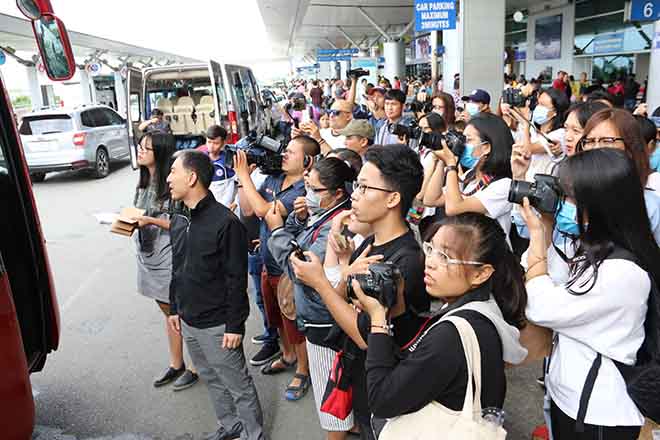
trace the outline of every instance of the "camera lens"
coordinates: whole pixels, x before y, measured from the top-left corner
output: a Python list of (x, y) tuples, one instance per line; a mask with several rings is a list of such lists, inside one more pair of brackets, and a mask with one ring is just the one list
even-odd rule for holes
[(524, 181), (513, 180), (511, 184), (510, 189), (508, 196), (508, 201), (512, 203), (522, 204), (524, 197), (530, 197), (532, 193), (532, 183)]

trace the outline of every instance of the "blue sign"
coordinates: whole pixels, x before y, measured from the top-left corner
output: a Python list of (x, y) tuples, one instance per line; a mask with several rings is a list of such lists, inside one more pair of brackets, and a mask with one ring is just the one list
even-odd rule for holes
[(630, 21), (654, 21), (660, 19), (660, 0), (632, 0), (630, 4)]
[(4, 65), (6, 61), (6, 57), (5, 53), (1, 50), (0, 51), (0, 65)]
[(351, 48), (349, 49), (317, 49), (317, 56), (346, 56), (356, 54), (359, 52), (359, 48)]
[(624, 47), (624, 32), (614, 33), (615, 34), (602, 35), (595, 37), (593, 44), (593, 53), (596, 54), (606, 53), (617, 52), (623, 51)]
[(514, 51), (514, 61), (518, 62), (521, 61), (525, 61), (526, 59), (526, 48), (516, 48)]
[(352, 58), (349, 54), (349, 56), (317, 56), (316, 58), (317, 62), (323, 62), (342, 61), (348, 61), (352, 60)]
[(415, 30), (418, 32), (423, 32), (449, 30), (456, 28), (456, 0), (443, 1), (415, 0)]

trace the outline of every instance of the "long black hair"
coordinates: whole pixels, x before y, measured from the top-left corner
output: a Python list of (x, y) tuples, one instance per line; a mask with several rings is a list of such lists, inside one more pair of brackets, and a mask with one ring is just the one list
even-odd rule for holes
[[(576, 255), (571, 261), (571, 277), (568, 283), (569, 291), (575, 294), (587, 293), (597, 280), (599, 266), (610, 254), (615, 247), (620, 247), (634, 254), (640, 267), (649, 273), (656, 281), (660, 281), (660, 250), (652, 233), (639, 176), (635, 163), (621, 150), (610, 148), (602, 148), (582, 152), (566, 159), (559, 165), (559, 176), (562, 188), (566, 194), (575, 199), (577, 207), (577, 219), (587, 218), (588, 225), (578, 220), (580, 244)], [(572, 288), (590, 267), (593, 271), (593, 277), (579, 285), (579, 292)]]
[(553, 131), (562, 128), (564, 124), (570, 103), (565, 92), (554, 88), (546, 88), (539, 95), (539, 99), (542, 94), (547, 94), (550, 98), (556, 114), (551, 127), (551, 131)]
[(169, 189), (166, 180), (171, 168), (173, 154), (175, 150), (175, 139), (173, 135), (159, 132), (147, 132), (140, 140), (140, 144), (150, 138), (155, 161), (155, 171), (154, 176), (151, 176), (148, 168), (144, 166), (140, 166), (139, 171), (140, 174), (137, 188), (146, 188), (150, 185), (152, 177), (156, 183), (156, 193), (159, 201), (164, 201), (170, 197)]
[(481, 140), (487, 142), (491, 145), (490, 151), (486, 157), (481, 159), (478, 165), (481, 172), (497, 179), (505, 177), (512, 177), (511, 164), (511, 158), (512, 148), (514, 141), (511, 131), (502, 118), (490, 113), (481, 113), (468, 121), (468, 125), (473, 126), (479, 133)]
[(488, 279), (490, 290), (502, 313), (505, 320), (520, 329), (525, 326), (526, 320), (524, 312), (527, 304), (527, 294), (525, 286), (523, 269), (507, 243), (504, 231), (496, 220), (479, 213), (468, 212), (444, 218), (439, 226), (451, 226), (455, 235), (461, 238), (463, 251), (461, 257), (465, 259), (474, 260), (491, 265), (494, 269), (493, 275)]

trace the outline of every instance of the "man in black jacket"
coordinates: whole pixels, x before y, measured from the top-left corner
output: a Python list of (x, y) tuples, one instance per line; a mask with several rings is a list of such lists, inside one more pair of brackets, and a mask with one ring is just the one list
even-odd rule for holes
[(170, 325), (178, 332), (182, 332), (192, 358), (207, 386), (221, 427), (208, 438), (214, 440), (226, 440), (239, 438), (243, 430), (245, 440), (264, 440), (262, 411), (254, 383), (247, 370), (242, 341), (245, 330), (245, 321), (249, 314), (249, 303), (247, 295), (247, 241), (246, 230), (238, 218), (228, 209), (216, 201), (208, 189), (214, 170), (208, 156), (201, 152), (187, 150), (178, 153), (167, 180), (172, 198), (183, 202), (190, 210), (190, 217), (179, 214), (172, 216), (170, 230), (173, 255), (173, 271), (170, 289)]

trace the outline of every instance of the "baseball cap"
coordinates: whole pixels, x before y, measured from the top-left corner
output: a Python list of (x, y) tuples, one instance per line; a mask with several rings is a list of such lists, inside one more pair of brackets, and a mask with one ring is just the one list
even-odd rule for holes
[(336, 99), (338, 100), (335, 100), (331, 107), (331, 110), (336, 110), (345, 112), (350, 113), (352, 113), (353, 107), (353, 105), (346, 100), (340, 99)]
[(381, 87), (372, 87), (372, 88), (368, 90), (367, 94), (368, 96), (372, 96), (375, 93), (379, 93), (383, 95), (384, 96), (387, 90)]
[(657, 130), (660, 130), (660, 116), (652, 116), (648, 118), (655, 123), (655, 125)]
[(361, 119), (353, 119), (348, 123), (346, 127), (338, 131), (339, 135), (350, 136), (358, 136), (369, 139), (374, 139), (375, 135), (375, 131), (373, 127), (367, 120)]
[(463, 96), (462, 99), (464, 101), (469, 101), (481, 103), (486, 104), (490, 104), (490, 97), (489, 93), (482, 89), (475, 89), (467, 96)]

